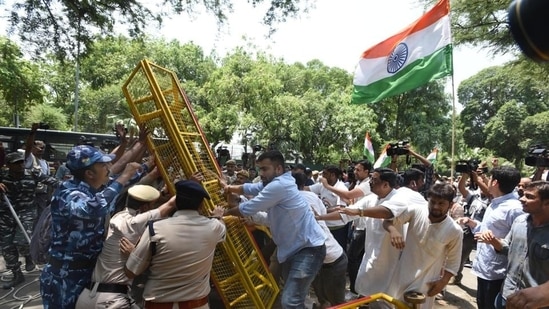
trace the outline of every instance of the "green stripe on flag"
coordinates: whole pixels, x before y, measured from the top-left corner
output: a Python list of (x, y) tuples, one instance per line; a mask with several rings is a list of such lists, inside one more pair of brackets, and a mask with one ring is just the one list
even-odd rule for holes
[(452, 45), (447, 45), (425, 58), (419, 59), (408, 65), (396, 74), (390, 77), (380, 80), (368, 85), (355, 85), (352, 97), (351, 103), (355, 104), (368, 103), (374, 103), (391, 96), (397, 95), (421, 86), (433, 80), (452, 74)]

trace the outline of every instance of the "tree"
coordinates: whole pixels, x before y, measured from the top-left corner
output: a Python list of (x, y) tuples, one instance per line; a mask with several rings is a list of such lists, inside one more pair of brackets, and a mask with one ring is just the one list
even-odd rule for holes
[[(213, 14), (220, 25), (226, 21), (226, 15), (232, 11), (232, 2), (228, 0), (209, 0), (199, 1), (167, 0), (162, 3), (162, 9), (158, 9), (155, 2), (150, 3), (152, 7), (148, 7), (138, 0), (106, 0), (84, 1), (60, 0), (37, 1), (31, 0), (15, 0), (11, 10), (10, 19), (11, 27), (18, 32), (21, 40), (29, 44), (37, 55), (41, 55), (46, 52), (54, 52), (58, 59), (76, 58), (90, 47), (96, 35), (111, 35), (115, 29), (127, 27), (129, 36), (134, 37), (140, 37), (149, 23), (161, 24), (163, 18), (171, 14), (179, 14), (183, 13), (192, 14), (198, 11), (204, 10), (208, 13)], [(271, 32), (276, 29), (276, 24), (296, 15), (299, 11), (305, 11), (307, 7), (301, 7), (301, 0), (247, 0), (254, 6), (264, 3), (271, 3), (265, 14), (263, 22), (270, 26)], [(52, 38), (47, 40), (43, 38)]]
[(378, 121), (379, 125), (377, 131), (380, 135), (383, 147), (387, 141), (409, 140), (412, 144), (417, 152), (427, 154), (437, 145), (440, 149), (450, 149), (451, 143), (451, 121), (450, 117), (451, 107), (451, 101), (444, 93), (443, 83), (440, 81), (434, 81), (426, 85), (407, 92), (400, 95), (388, 98), (379, 103), (372, 106), (373, 109), (378, 116)]
[(22, 126), (30, 128), (33, 123), (44, 123), (48, 125), (50, 129), (55, 130), (59, 130), (63, 131), (69, 129), (69, 125), (67, 123), (67, 117), (60, 108), (56, 108), (48, 104), (41, 104), (32, 109), (28, 111)]
[(459, 1), (452, 1), (452, 19), (453, 39), (456, 44), (470, 44), (474, 46), (486, 46), (498, 53), (505, 53), (516, 50), (513, 40), (510, 33), (507, 18), (507, 9), (509, 1), (500, 0), (490, 1), (461, 0)]
[(516, 167), (520, 167), (520, 161), (524, 156), (524, 150), (519, 146), (522, 138), (522, 133), (516, 128), (519, 128), (523, 120), (527, 115), (526, 109), (523, 104), (520, 104), (515, 101), (511, 101), (504, 104), (497, 112), (495, 116), (490, 119), (485, 129), (485, 133), (487, 137), (486, 142), (487, 148), (493, 150), (495, 155), (503, 157), (514, 163)]
[(546, 100), (548, 93), (548, 89), (543, 80), (535, 77), (532, 73), (537, 71), (528, 64), (523, 62), (512, 62), (503, 66), (490, 67), (481, 71), (472, 77), (462, 82), (458, 89), (459, 101), (464, 107), (460, 115), (464, 131), (464, 138), (470, 147), (484, 147), (487, 136), (484, 128), (504, 104), (513, 100), (524, 106), (528, 115), (544, 110), (548, 107)]
[(23, 56), (18, 46), (4, 37), (0, 37), (0, 93), (6, 105), (4, 111), (8, 111), (14, 116), (12, 124), (19, 127), (19, 115), (28, 110), (33, 106), (41, 102), (43, 98), (42, 91), (41, 75), (38, 66), (30, 62), (23, 59)]
[(549, 128), (549, 111), (544, 111), (527, 117), (522, 121), (520, 127), (520, 131), (522, 135), (520, 145), (522, 149), (528, 149), (529, 147), (537, 144), (549, 147), (549, 136), (547, 133), (547, 128)]

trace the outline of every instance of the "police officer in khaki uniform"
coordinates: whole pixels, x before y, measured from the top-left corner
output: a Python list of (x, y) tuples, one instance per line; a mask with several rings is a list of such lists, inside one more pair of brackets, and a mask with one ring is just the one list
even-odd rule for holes
[(141, 235), (146, 229), (149, 221), (165, 218), (175, 210), (175, 196), (167, 202), (155, 209), (150, 210), (160, 196), (160, 191), (148, 185), (134, 185), (128, 191), (128, 196), (126, 202), (126, 208), (112, 217), (109, 223), (108, 234), (92, 275), (92, 282), (81, 292), (76, 305), (76, 309), (99, 308), (140, 308), (128, 295), (128, 288), (132, 280), (125, 275), (124, 268), (128, 255), (123, 253), (121, 249), (121, 244), (131, 244), (136, 243)]
[(193, 181), (183, 180), (176, 183), (176, 204), (177, 210), (172, 217), (155, 222), (143, 234), (135, 249), (130, 255), (126, 264), (126, 273), (130, 278), (141, 273), (149, 268), (150, 274), (144, 290), (145, 309), (201, 308), (209, 308), (208, 301), (208, 295), (210, 291), (210, 274), (216, 245), (225, 239), (226, 227), (222, 220), (223, 208), (217, 207), (213, 212), (214, 218), (208, 218), (199, 214), (198, 210), (202, 204), (204, 198), (209, 199), (209, 195), (199, 183)]

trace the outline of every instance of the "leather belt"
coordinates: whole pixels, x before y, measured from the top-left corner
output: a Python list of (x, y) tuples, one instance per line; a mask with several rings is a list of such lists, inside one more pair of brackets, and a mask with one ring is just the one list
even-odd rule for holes
[[(115, 293), (126, 294), (128, 293), (128, 286), (124, 284), (103, 283), (99, 283), (96, 291), (99, 292)], [(94, 288), (95, 282), (91, 282), (85, 287), (91, 291)]]
[(206, 296), (204, 297), (199, 299), (183, 301), (179, 302), (156, 302), (146, 301), (145, 304), (144, 308), (147, 309), (167, 309), (178, 308), (173, 305), (177, 304), (179, 309), (192, 309), (200, 307), (208, 303), (208, 297)]
[(61, 269), (64, 265), (68, 265), (68, 269), (72, 269), (93, 268), (95, 265), (95, 261), (86, 260), (82, 260), (66, 261), (60, 260), (50, 257), (50, 258), (48, 262), (53, 268)]

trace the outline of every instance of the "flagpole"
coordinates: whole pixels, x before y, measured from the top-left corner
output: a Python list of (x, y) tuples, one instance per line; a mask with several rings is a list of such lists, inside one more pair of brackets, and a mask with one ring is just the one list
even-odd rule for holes
[[(454, 76), (453, 63), (453, 38), (450, 24), (450, 42), (452, 46), (451, 60), (452, 64), (451, 85), (452, 89), (452, 127), (451, 150), (451, 166), (450, 177), (454, 183), (454, 176), (455, 162), (454, 158), (455, 152), (455, 139), (456, 105), (456, 101)], [(447, 2), (448, 8), (448, 14), (451, 20), (451, 14), (450, 1)]]
[(453, 182), (454, 180), (454, 174), (455, 162), (454, 158), (455, 150), (455, 132), (456, 110), (455, 97), (454, 78), (454, 74), (451, 75), (452, 89), (452, 128), (451, 149), (451, 172), (450, 176), (452, 180)]

